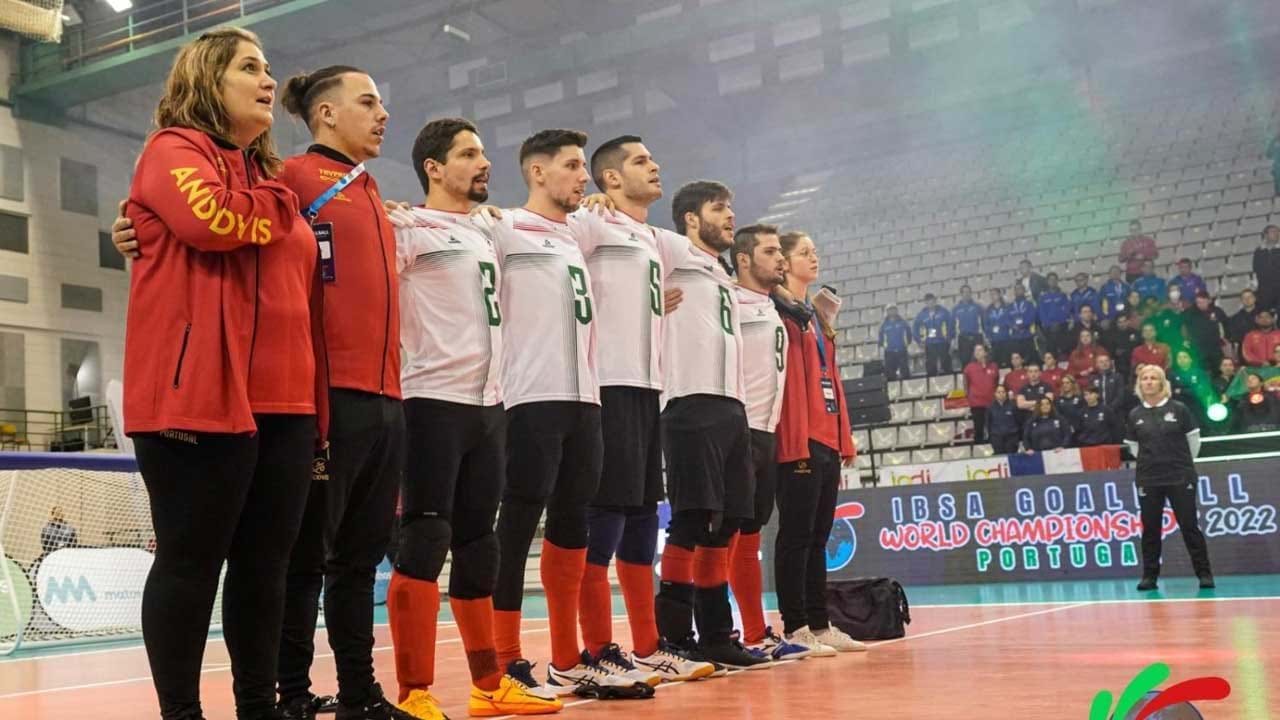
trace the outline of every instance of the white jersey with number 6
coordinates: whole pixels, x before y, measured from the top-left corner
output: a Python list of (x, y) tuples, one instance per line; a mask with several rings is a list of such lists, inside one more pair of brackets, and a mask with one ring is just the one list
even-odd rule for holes
[(781, 414), (783, 392), (786, 378), (785, 366), (788, 339), (783, 323), (770, 296), (738, 286), (736, 291), (740, 306), (743, 347), (743, 361), (747, 415), (751, 429), (772, 433), (776, 430)]
[(660, 390), (662, 386), (661, 356), (664, 302), (664, 280), (675, 259), (683, 254), (687, 240), (668, 231), (656, 229), (621, 212), (603, 215), (583, 208), (569, 217), (569, 224), (584, 256), (591, 276), (593, 298), (596, 302), (597, 362), (601, 386), (623, 386)]
[(487, 234), (465, 214), (420, 208), (394, 211), (401, 312), (401, 344), (405, 354), (401, 375), (404, 398), (426, 398), (477, 406), (492, 406), (502, 402), (500, 379), (502, 351), (502, 318), (498, 301), (500, 278), (495, 250)]
[(595, 312), (589, 272), (574, 234), (567, 223), (555, 221), (524, 209), (504, 210), (502, 219), (492, 223), (491, 230), (503, 274), (500, 299), (504, 331), (502, 384), (506, 408), (529, 402), (570, 401), (599, 404), (598, 378), (595, 363)]
[(717, 258), (689, 243), (686, 251), (668, 275), (668, 287), (683, 291), (682, 305), (668, 316), (664, 330), (663, 359), (666, 400), (700, 394), (729, 397), (745, 403), (742, 363), (742, 340), (736, 287)]

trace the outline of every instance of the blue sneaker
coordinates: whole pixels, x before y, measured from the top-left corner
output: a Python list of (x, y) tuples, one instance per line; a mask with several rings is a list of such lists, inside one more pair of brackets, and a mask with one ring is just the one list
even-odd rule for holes
[(774, 631), (770, 626), (765, 629), (765, 638), (755, 647), (766, 653), (776, 662), (781, 662), (804, 659), (812, 654), (812, 649), (798, 644), (788, 642)]

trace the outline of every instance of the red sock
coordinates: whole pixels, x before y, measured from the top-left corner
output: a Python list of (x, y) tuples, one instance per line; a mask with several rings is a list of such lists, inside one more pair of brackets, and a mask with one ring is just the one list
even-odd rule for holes
[(577, 614), (586, 557), (586, 548), (568, 549), (560, 547), (544, 539), (540, 565), (540, 572), (547, 603), (552, 647), (552, 663), (559, 669), (571, 668), (580, 662), (580, 646), (578, 642), (578, 629)]
[(494, 610), (494, 636), (499, 668), (505, 669), (510, 663), (523, 657), (521, 647), (521, 610)]
[(596, 654), (606, 645), (612, 642), (612, 601), (608, 578), (608, 567), (587, 562), (582, 580), (579, 607), (579, 621), (583, 641), (587, 650)]
[(747, 644), (757, 643), (763, 640), (766, 626), (764, 617), (762, 571), (758, 553), (761, 539), (759, 533), (737, 535), (730, 552), (729, 583), (741, 611), (743, 626), (743, 642)]
[(647, 657), (658, 649), (659, 634), (656, 626), (654, 585), (652, 565), (628, 563), (618, 559), (616, 566), (616, 570), (626, 606), (632, 637), (633, 649), (640, 657)]
[(661, 563), (661, 581), (688, 585), (693, 584), (694, 572), (693, 566), (694, 552), (679, 546), (668, 544), (664, 547)]
[(498, 689), (505, 666), (499, 667), (494, 638), (492, 597), (465, 599), (450, 597), (449, 604), (460, 633), (473, 683), (477, 687), (486, 691), (493, 691)]
[(412, 690), (427, 689), (433, 684), (436, 642), (440, 597), (437, 583), (415, 579), (393, 570), (387, 597), (388, 616), (394, 649), (394, 657), (399, 688), (399, 701), (403, 702)]
[(702, 546), (698, 546), (695, 550), (693, 560), (693, 584), (699, 588), (714, 588), (727, 583), (728, 569), (727, 561), (728, 549)]

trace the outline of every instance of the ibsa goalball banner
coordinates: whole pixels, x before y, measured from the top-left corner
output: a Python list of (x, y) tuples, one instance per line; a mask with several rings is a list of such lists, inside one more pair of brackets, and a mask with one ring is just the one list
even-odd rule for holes
[[(831, 580), (873, 576), (893, 577), (907, 584), (941, 584), (1133, 577), (1139, 573), (1142, 524), (1132, 469), (1100, 472), (1014, 477), (941, 484), (855, 489), (841, 492), (826, 555)], [(1199, 516), (1216, 574), (1274, 573), (1280, 566), (1280, 530), (1277, 526), (1277, 507), (1280, 503), (1280, 459), (1201, 464), (1198, 488)], [(1189, 575), (1193, 572), (1171, 509), (1167, 508), (1163, 517), (1164, 575)]]

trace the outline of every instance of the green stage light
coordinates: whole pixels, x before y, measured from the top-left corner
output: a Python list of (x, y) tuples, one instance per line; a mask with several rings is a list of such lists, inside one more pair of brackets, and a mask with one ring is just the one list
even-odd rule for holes
[(1213, 403), (1208, 409), (1208, 418), (1214, 422), (1220, 422), (1226, 419), (1228, 415), (1228, 409), (1223, 403)]

